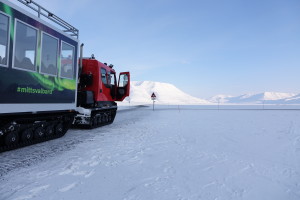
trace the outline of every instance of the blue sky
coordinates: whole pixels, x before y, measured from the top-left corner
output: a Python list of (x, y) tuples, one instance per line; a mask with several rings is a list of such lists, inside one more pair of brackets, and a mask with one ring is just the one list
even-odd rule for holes
[(49, 1), (35, 0), (80, 30), (80, 41), (86, 45), (84, 51), (86, 56), (93, 53), (100, 61), (114, 64), (117, 72), (130, 70), (133, 80), (140, 81), (146, 80), (164, 82), (173, 84), (182, 90), (196, 97), (205, 98), (219, 94), (227, 94), (234, 95), (267, 91), (300, 93), (300, 0), (153, 0), (149, 1), (135, 0), (55, 0)]

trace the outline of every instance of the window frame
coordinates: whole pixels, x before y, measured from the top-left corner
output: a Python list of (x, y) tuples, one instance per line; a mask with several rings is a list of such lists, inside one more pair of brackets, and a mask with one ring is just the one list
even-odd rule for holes
[[(105, 68), (101, 67), (100, 69), (101, 77), (101, 82), (105, 85), (107, 85), (108, 84), (107, 71)], [(105, 78), (106, 82), (104, 83), (102, 76), (103, 72), (102, 74), (103, 69), (105, 72)]]
[[(40, 57), (40, 61), (39, 65), (40, 65), (39, 69), (39, 73), (42, 74), (50, 76), (57, 77), (58, 75), (58, 63), (60, 50), (59, 47), (59, 38), (52, 36), (54, 35), (49, 34), (44, 31), (42, 31), (41, 34), (41, 43), (40, 50), (41, 48)], [(57, 55), (56, 60), (56, 73), (55, 75), (43, 72), (42, 71), (42, 61), (43, 45), (43, 34), (45, 34), (54, 39), (57, 40), (57, 48), (56, 57)]]
[[(15, 18), (14, 30), (14, 40), (13, 49), (12, 64), (12, 68), (15, 69), (25, 71), (33, 72), (37, 72), (37, 61), (36, 63), (37, 57), (38, 45), (39, 33), (39, 29), (19, 19)], [(16, 43), (17, 26), (17, 22), (19, 22), (27, 26), (36, 30), (37, 31), (36, 40), (35, 58), (35, 64), (33, 63), (35, 69), (33, 70), (27, 69), (16, 67), (15, 66), (15, 59)]]
[[(75, 79), (74, 75), (75, 71), (75, 67), (77, 66), (74, 65), (75, 61), (75, 48), (76, 50), (75, 46), (63, 40), (61, 40), (60, 56), (60, 62), (59, 77), (61, 78), (73, 80)], [(72, 71), (73, 73), (72, 78), (62, 76), (61, 74), (62, 70), (62, 51), (63, 43), (64, 43), (72, 47), (73, 48), (72, 63)]]
[[(108, 74), (110, 81), (110, 83), (109, 84), (113, 86), (116, 86), (117, 82), (116, 81), (116, 73), (111, 71), (110, 70)], [(113, 79), (113, 84), (112, 82)]]
[(1, 68), (2, 67), (4, 67), (8, 68), (9, 61), (10, 49), (10, 36), (11, 16), (10, 16), (7, 14), (1, 11), (0, 10), (0, 14), (4, 15), (4, 16), (8, 17), (8, 32), (7, 37), (8, 43), (7, 41), (6, 56), (6, 64), (4, 64), (0, 63)]

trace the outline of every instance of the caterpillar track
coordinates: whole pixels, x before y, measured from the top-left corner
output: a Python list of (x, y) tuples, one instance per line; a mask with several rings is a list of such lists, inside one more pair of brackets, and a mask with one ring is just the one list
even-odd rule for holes
[(116, 115), (117, 108), (98, 109), (94, 109), (91, 116), (77, 114), (75, 118), (75, 113), (70, 114), (66, 114), (47, 116), (34, 116), (36, 117), (28, 116), (23, 116), (18, 118), (12, 117), (15, 120), (9, 119), (5, 120), (0, 118), (1, 122), (0, 137), (0, 152), (3, 152), (16, 149), (27, 146), (47, 141), (58, 138), (64, 136), (70, 127), (80, 128), (87, 129), (91, 129), (107, 125), (112, 124)]
[(0, 152), (11, 150), (30, 145), (43, 142), (57, 138), (62, 137), (67, 131), (71, 127), (75, 114), (76, 113), (68, 113), (66, 114), (56, 114), (44, 116), (26, 116), (18, 117), (12, 116), (11, 119), (1, 119), (0, 140)]
[(74, 122), (73, 127), (88, 129), (91, 129), (99, 127), (113, 123), (114, 120), (116, 115), (117, 109), (117, 107), (113, 107), (115, 108), (109, 108), (105, 109), (101, 108), (101, 109), (94, 108), (91, 112), (91, 114), (78, 114), (75, 118)]

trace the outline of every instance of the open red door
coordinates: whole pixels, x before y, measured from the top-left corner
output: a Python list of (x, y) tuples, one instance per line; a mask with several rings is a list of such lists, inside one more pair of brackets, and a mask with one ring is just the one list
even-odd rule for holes
[(130, 73), (128, 72), (121, 72), (119, 76), (117, 91), (117, 95), (116, 100), (119, 101), (123, 101), (125, 97), (129, 96), (130, 92)]

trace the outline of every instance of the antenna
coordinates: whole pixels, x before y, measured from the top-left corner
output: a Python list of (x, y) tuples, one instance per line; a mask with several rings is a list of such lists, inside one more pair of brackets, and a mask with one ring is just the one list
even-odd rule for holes
[(79, 34), (79, 30), (74, 27), (54, 14), (41, 6), (33, 1), (34, 0), (17, 0), (26, 6), (37, 12), (39, 18), (41, 18), (41, 16), (43, 16), (65, 29), (65, 30), (62, 31), (69, 33), (72, 36), (77, 38), (78, 40)]

